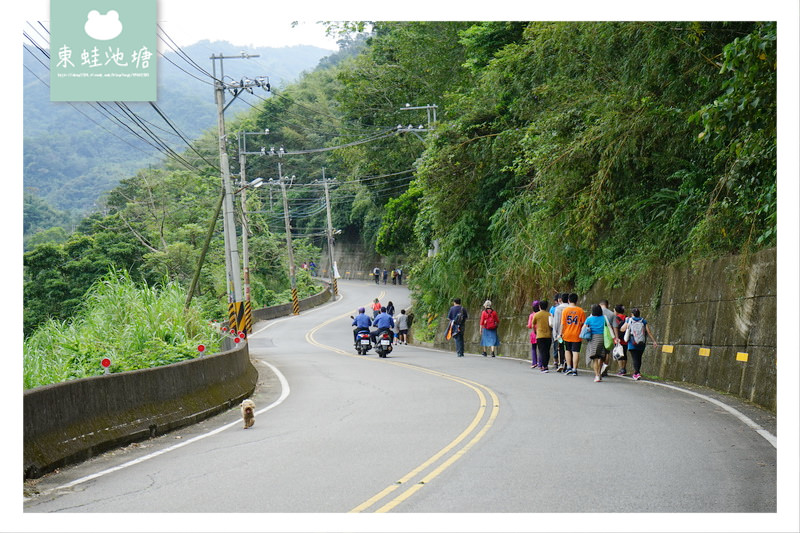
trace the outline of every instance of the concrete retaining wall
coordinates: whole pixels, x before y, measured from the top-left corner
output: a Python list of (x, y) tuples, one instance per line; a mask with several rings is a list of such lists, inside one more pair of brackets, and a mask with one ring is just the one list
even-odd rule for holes
[[(372, 280), (372, 271), (377, 266), (381, 269), (385, 268), (390, 271), (395, 268), (406, 266), (401, 256), (385, 257), (364, 249), (363, 244), (338, 241), (334, 247), (334, 261), (336, 261), (339, 274), (343, 279)], [(317, 274), (324, 278), (330, 278), (330, 264), (327, 243), (323, 248)], [(406, 276), (409, 272), (406, 267)], [(387, 283), (391, 283), (390, 277)]]
[(191, 424), (229, 408), (251, 395), (255, 388), (258, 372), (250, 362), (247, 344), (243, 344), (220, 353), (161, 367), (79, 379), (32, 389), (24, 392), (24, 477), (38, 477), (63, 465), (84, 460), (110, 449), (154, 436)]
[[(672, 353), (664, 352), (662, 346), (655, 350), (650, 342), (643, 356), (642, 370), (644, 374), (675, 381), (683, 381), (706, 386), (741, 397), (771, 411), (776, 412), (776, 343), (776, 249), (772, 248), (747, 257), (733, 256), (688, 266), (661, 268), (627, 286), (610, 289), (600, 282), (579, 299), (579, 305), (588, 312), (592, 304), (606, 298), (612, 306), (622, 303), (628, 311), (637, 306), (648, 322), (659, 344), (672, 348)], [(531, 302), (520, 309), (504, 303), (501, 296), (493, 295), (492, 299), (501, 318), (498, 331), (501, 341), (500, 354), (530, 359), (529, 331), (526, 326)], [(471, 315), (465, 334), (466, 349), (472, 352), (480, 352), (479, 318), (481, 302), (467, 302), (467, 308)], [(441, 320), (435, 346), (453, 351), (453, 341), (445, 341), (446, 321)], [(545, 297), (550, 302), (553, 294), (538, 294), (530, 299)], [(700, 349), (708, 349), (708, 356), (700, 355)], [(581, 367), (586, 368), (582, 352)]]

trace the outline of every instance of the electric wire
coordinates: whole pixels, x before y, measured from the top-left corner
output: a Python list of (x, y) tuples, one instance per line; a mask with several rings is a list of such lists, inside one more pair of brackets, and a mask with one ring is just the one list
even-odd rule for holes
[[(149, 126), (169, 134), (173, 134), (151, 123), (133, 111), (125, 103), (114, 102), (117, 107), (147, 136), (154, 142), (151, 142), (134, 130), (110, 109), (98, 102), (88, 103), (90, 107), (99, 106), (106, 117), (110, 118), (151, 147), (190, 170), (200, 172), (200, 170), (174, 151), (167, 143), (151, 130)], [(39, 50), (41, 54), (50, 59), (50, 54), (33, 38), (27, 32), (23, 31), (23, 35)], [(162, 111), (162, 117), (169, 126), (173, 126)], [(184, 136), (176, 131), (178, 137), (187, 142)], [(40, 61), (49, 71), (49, 65)], [(201, 156), (205, 163), (209, 162)], [(49, 31), (42, 25), (43, 30)], [(216, 168), (215, 164), (210, 166)]]
[[(65, 102), (68, 104), (90, 121), (112, 136), (136, 150), (141, 152), (146, 155), (152, 156), (152, 154), (132, 144), (128, 141), (117, 135), (113, 132), (107, 129), (101, 124), (87, 114), (72, 102)], [(49, 88), (49, 84), (43, 80), (27, 66), (23, 65), (25, 69), (38, 79), (41, 83)]]

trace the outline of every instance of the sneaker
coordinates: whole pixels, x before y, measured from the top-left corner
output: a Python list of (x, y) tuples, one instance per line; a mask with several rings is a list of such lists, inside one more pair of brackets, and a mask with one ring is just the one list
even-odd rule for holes
[(602, 380), (603, 379), (599, 376), (595, 376), (594, 381), (595, 382), (601, 382)]
[(636, 373), (632, 376), (634, 380), (640, 380), (641, 376), (639, 373)]
[(566, 367), (564, 371), (564, 375), (571, 375), (571, 374), (573, 370), (571, 367)]
[(549, 370), (545, 367), (543, 367), (540, 371), (540, 373), (549, 373)]
[(601, 368), (601, 377), (607, 376), (608, 374), (607, 372), (608, 364), (604, 363), (603, 364)]
[(493, 352), (491, 356), (492, 357), (493, 357), (494, 359), (495, 355)]
[(571, 375), (576, 376), (578, 375), (577, 369), (572, 368)]
[(483, 351), (482, 356), (487, 357), (487, 353), (485, 351), (484, 353)]
[(627, 373), (625, 369), (620, 369), (616, 374), (619, 376), (625, 376)]

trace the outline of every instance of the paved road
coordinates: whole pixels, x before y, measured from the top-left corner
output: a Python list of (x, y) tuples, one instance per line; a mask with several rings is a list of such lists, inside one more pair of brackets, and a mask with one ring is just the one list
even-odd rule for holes
[(357, 356), (353, 350), (349, 315), (378, 295), (383, 303), (393, 299), (398, 310), (409, 304), (406, 288), (358, 282), (341, 282), (341, 299), (297, 316), (257, 324), (249, 349), (261, 376), (254, 398), (259, 412), (253, 429), (241, 430), (236, 411), (224, 413), (195, 426), (110, 453), (26, 485), (25, 513), (169, 512), (482, 513), (656, 512), (769, 513), (776, 512), (776, 450), (766, 437), (711, 400), (650, 383), (614, 377), (595, 384), (587, 372), (576, 377), (532, 372), (524, 361), (448, 353), (411, 346), (398, 346), (388, 359)]

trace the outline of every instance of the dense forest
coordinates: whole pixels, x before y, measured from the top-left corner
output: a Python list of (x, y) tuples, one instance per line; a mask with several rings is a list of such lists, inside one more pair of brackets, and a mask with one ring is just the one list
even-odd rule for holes
[[(583, 292), (599, 279), (618, 284), (657, 265), (731, 253), (746, 253), (776, 244), (776, 24), (772, 22), (658, 22), (373, 22), (367, 34), (362, 23), (329, 24), (329, 31), (340, 32), (342, 49), (295, 82), (277, 90), (227, 123), (232, 172), (238, 173), (237, 132), (246, 131), (244, 151), (265, 153), (247, 156), (246, 176), (267, 179), (294, 175), (289, 192), (297, 263), (318, 259), (325, 222), (321, 177), (332, 178), (333, 223), (342, 236), (413, 265), (411, 278), (417, 313), (441, 312), (454, 294), (473, 302), (500, 296), (521, 303), (534, 295), (569, 287)], [(63, 321), (74, 315), (85, 292), (112, 267), (128, 271), (132, 279), (188, 285), (220, 190), (216, 133), (206, 132), (192, 144), (194, 171), (168, 160), (124, 178), (96, 213), (80, 222), (75, 231), (50, 229), (52, 236), (25, 254), (25, 330), (28, 335), (49, 316)], [(254, 303), (270, 305), (288, 286), (280, 190), (270, 185), (247, 194)], [(221, 228), (218, 224), (198, 291), (210, 316), (224, 308), (225, 290)], [(268, 154), (282, 147), (288, 155), (279, 158)]]

